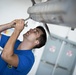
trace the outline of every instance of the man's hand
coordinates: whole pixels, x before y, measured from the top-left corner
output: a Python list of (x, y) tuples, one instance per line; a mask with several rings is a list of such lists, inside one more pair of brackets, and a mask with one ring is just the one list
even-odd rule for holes
[(14, 21), (10, 22), (11, 27), (16, 29), (20, 31), (24, 29), (24, 20), (22, 19), (15, 19)]
[(15, 25), (16, 23), (15, 28), (16, 30), (21, 31), (24, 29), (24, 20), (22, 19), (18, 19), (14, 20)]

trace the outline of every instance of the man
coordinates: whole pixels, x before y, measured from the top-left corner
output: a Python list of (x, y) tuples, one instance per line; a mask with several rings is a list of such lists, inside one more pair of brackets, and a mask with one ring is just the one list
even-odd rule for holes
[(32, 49), (37, 48), (39, 48), (45, 45), (46, 41), (46, 35), (45, 31), (43, 27), (39, 26), (33, 29), (31, 29), (24, 34), (23, 35), (23, 40), (22, 42), (18, 40), (17, 39), (21, 32), (24, 28), (24, 20), (22, 19), (17, 19), (7, 24), (1, 25), (0, 26), (0, 32), (1, 32), (7, 29), (11, 28), (15, 28), (13, 33), (12, 33), (11, 37), (0, 34), (0, 45), (3, 49), (3, 50), (0, 56), (0, 75), (25, 75), (29, 72), (32, 67), (34, 63), (34, 56), (32, 52)]

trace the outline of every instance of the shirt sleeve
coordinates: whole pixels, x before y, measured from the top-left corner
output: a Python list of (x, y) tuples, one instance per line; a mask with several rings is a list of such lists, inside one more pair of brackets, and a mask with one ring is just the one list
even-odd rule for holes
[(34, 62), (34, 61), (30, 59), (26, 54), (26, 56), (22, 55), (18, 55), (19, 61), (18, 65), (17, 70), (21, 72), (24, 71), (27, 73), (30, 71)]
[(0, 45), (3, 49), (5, 45), (10, 37), (11, 36), (7, 36), (2, 34), (0, 41)]
[[(7, 42), (10, 37), (11, 36), (7, 36), (2, 34), (0, 41), (0, 45), (3, 49), (4, 48)], [(21, 42), (21, 41), (17, 39), (15, 44), (14, 49), (18, 49), (17, 48)]]

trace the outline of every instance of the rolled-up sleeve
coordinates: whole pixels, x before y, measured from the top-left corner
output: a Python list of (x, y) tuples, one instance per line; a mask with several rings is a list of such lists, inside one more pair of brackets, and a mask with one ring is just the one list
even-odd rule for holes
[(25, 71), (26, 73), (27, 74), (31, 69), (33, 65), (34, 61), (35, 60), (31, 60), (27, 55), (25, 56), (22, 55), (18, 55), (19, 60), (17, 69), (16, 70), (21, 72)]
[(4, 47), (7, 42), (9, 38), (10, 37), (2, 34), (0, 41), (0, 45), (3, 49)]

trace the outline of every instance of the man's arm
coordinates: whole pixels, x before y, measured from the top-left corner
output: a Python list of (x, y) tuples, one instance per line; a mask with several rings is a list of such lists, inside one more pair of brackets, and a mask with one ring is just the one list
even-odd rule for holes
[(24, 26), (24, 20), (16, 20), (16, 24), (15, 29), (13, 33), (6, 44), (4, 48), (1, 56), (3, 59), (4, 60), (9, 64), (15, 67), (19, 66), (18, 65), (18, 57), (15, 53), (14, 55), (14, 45), (21, 31), (23, 30)]
[(1, 32), (3, 32), (3, 31), (8, 29), (13, 28), (15, 27), (14, 22), (15, 24), (15, 20), (11, 22), (6, 24), (0, 25), (0, 39), (1, 37)]

